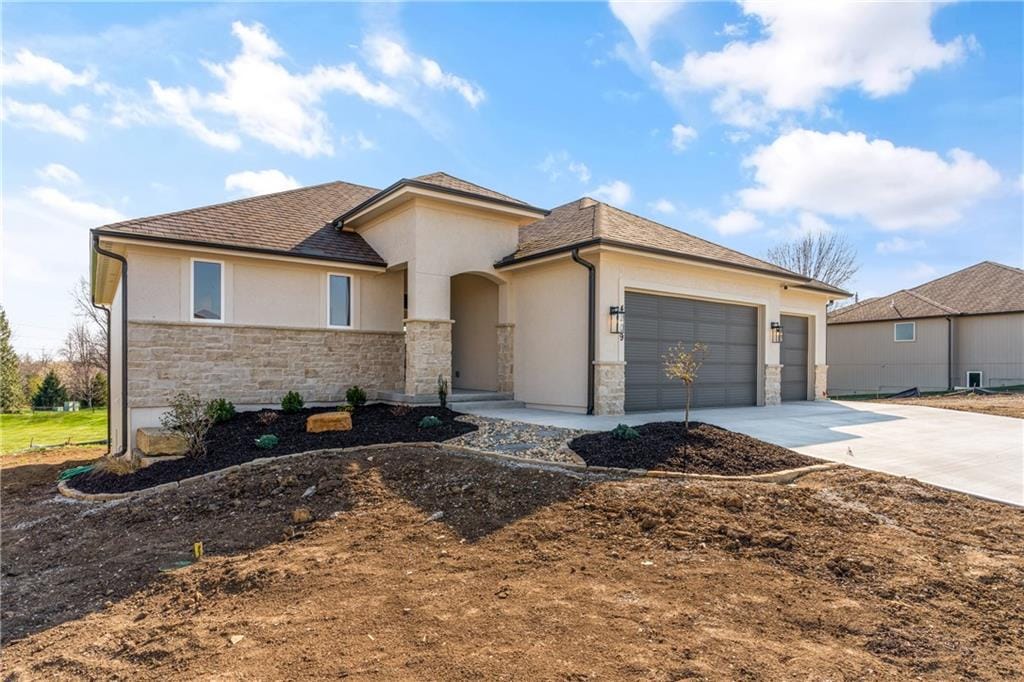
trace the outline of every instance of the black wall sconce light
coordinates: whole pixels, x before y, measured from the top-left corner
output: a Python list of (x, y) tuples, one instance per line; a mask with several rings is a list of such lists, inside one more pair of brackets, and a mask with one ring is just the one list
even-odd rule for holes
[(774, 321), (770, 323), (771, 331), (771, 339), (773, 343), (781, 343), (783, 339), (783, 325), (779, 322)]
[(625, 306), (610, 306), (610, 329), (611, 333), (620, 335), (620, 339), (624, 337), (624, 328)]

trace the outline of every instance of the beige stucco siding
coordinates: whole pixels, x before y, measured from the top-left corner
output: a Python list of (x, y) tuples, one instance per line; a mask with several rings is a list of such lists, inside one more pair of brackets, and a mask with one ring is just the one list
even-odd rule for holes
[(496, 390), (498, 382), (497, 359), (498, 288), (496, 284), (480, 276), (472, 275), (458, 275), (451, 282), (452, 350), (452, 387), (457, 388), (488, 390)]
[(894, 342), (894, 321), (829, 325), (827, 346), (829, 371), (828, 386), (829, 394), (834, 396), (861, 393), (890, 393), (916, 387), (923, 391), (944, 391), (948, 386), (947, 373), (948, 349), (947, 323), (944, 318), (916, 319), (916, 340), (912, 342)]
[(587, 270), (566, 258), (554, 263), (534, 266), (510, 273), (514, 297), (513, 308), (516, 322), (514, 336), (514, 382), (516, 398), (534, 406), (577, 411), (585, 411), (587, 404)]
[(967, 385), (967, 371), (983, 371), (983, 386), (990, 387), (1024, 384), (1024, 313), (972, 316), (956, 318), (956, 356), (954, 380), (957, 385)]

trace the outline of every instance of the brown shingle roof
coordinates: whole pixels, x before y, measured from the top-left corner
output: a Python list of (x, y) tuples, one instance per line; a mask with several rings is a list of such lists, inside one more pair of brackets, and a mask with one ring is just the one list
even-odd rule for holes
[(857, 304), (841, 308), (831, 313), (828, 318), (829, 324), (835, 324), (945, 316), (950, 315), (970, 315), (1024, 311), (1024, 270), (989, 261), (984, 261), (977, 264), (910, 289), (901, 290), (889, 295), (868, 299)]
[(411, 178), (414, 180), (443, 188), (450, 189), (518, 204), (529, 206), (526, 202), (450, 175), (443, 172), (435, 172)]
[(519, 247), (516, 252), (502, 260), (502, 264), (509, 264), (589, 243), (602, 243), (650, 250), (803, 280), (806, 287), (847, 295), (844, 291), (790, 271), (778, 266), (592, 199), (585, 197), (553, 209), (547, 217), (520, 228)]
[(99, 234), (130, 236), (149, 240), (203, 244), (248, 250), (278, 252), (290, 255), (378, 265), (387, 265), (361, 236), (351, 231), (340, 232), (326, 223), (375, 194), (377, 189), (343, 182), (332, 182), (319, 185), (106, 225), (96, 229)]

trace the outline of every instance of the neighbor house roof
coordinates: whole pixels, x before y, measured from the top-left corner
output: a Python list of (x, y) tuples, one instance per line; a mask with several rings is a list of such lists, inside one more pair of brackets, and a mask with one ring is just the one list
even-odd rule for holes
[(1024, 311), (1024, 270), (989, 261), (984, 261), (977, 264), (910, 289), (901, 290), (888, 295), (864, 300), (856, 304), (838, 309), (829, 315), (828, 323), (835, 324), (920, 318), (1016, 312)]
[(819, 281), (808, 278), (770, 263), (647, 219), (587, 197), (554, 208), (548, 216), (521, 228), (517, 251), (503, 259), (498, 265), (507, 265), (537, 258), (592, 244), (604, 244), (681, 257), (801, 280), (801, 286), (846, 296), (847, 292)]
[(329, 224), (335, 217), (377, 193), (377, 189), (344, 182), (332, 182), (319, 185), (106, 225), (95, 230), (102, 235), (117, 235), (153, 241), (224, 247), (250, 251), (263, 251), (305, 257), (375, 265), (387, 265), (361, 236), (353, 232), (340, 232)]

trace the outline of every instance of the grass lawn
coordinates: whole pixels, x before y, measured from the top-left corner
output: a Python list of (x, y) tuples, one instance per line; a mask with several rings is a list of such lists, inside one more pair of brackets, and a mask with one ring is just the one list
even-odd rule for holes
[(28, 412), (17, 414), (0, 414), (0, 453), (5, 454), (26, 449), (32, 445), (37, 446), (62, 444), (70, 440), (72, 444), (100, 440), (107, 438), (107, 408), (82, 409), (77, 412)]

